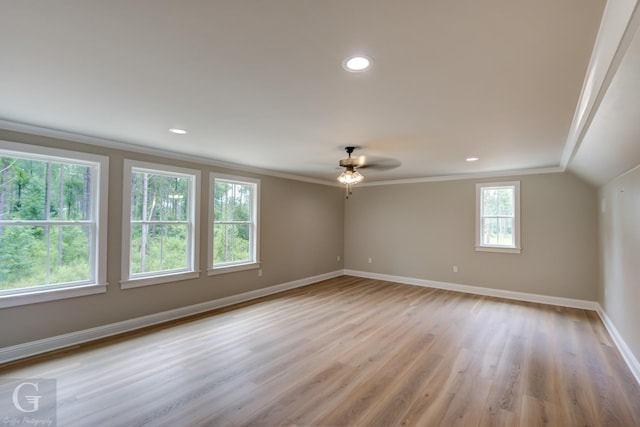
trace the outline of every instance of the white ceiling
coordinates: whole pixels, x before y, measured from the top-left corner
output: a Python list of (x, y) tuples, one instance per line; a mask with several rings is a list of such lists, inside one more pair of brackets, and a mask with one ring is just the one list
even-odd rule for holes
[[(334, 183), (345, 145), (361, 145), (361, 154), (398, 159), (402, 166), (386, 171), (363, 171), (368, 182), (568, 166), (596, 184), (609, 177), (611, 170), (596, 176), (590, 172), (590, 157), (601, 158), (594, 148), (610, 135), (631, 140), (640, 136), (638, 108), (620, 117), (617, 113), (638, 94), (639, 41), (632, 43), (629, 58), (621, 62), (618, 75), (610, 79), (609, 92), (594, 109), (567, 165), (562, 164), (574, 118), (605, 4), (603, 0), (456, 0), (373, 1), (369, 0), (172, 1), (72, 1), (0, 0), (0, 119), (269, 170)], [(340, 67), (344, 58), (357, 53), (372, 56), (375, 65), (366, 73), (348, 73)], [(181, 127), (190, 131), (185, 137), (168, 133), (170, 127)], [(467, 156), (481, 157), (477, 163), (464, 162)], [(629, 119), (635, 127), (624, 130)]]

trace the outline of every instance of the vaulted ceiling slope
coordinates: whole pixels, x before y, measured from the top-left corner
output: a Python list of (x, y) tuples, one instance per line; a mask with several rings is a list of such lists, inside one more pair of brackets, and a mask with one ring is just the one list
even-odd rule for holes
[(640, 22), (640, 13), (637, 0), (621, 0), (608, 3), (595, 47), (581, 99), (574, 120), (563, 160), (563, 165), (594, 184), (600, 186), (626, 171), (640, 164), (640, 36), (638, 29)]
[[(171, 2), (148, 0), (129, 2), (63, 0), (54, 2), (26, 0), (0, 4), (0, 120), (29, 125), (196, 156), (326, 182), (335, 182), (338, 160), (344, 156), (342, 146), (362, 145), (361, 154), (394, 159), (402, 165), (392, 170), (366, 172), (367, 182), (526, 170), (562, 170), (568, 167), (596, 184), (627, 165), (611, 159), (611, 167), (601, 164), (603, 142), (627, 146), (637, 135), (638, 111), (628, 86), (637, 87), (639, 42), (628, 42), (628, 57), (618, 48), (632, 30), (624, 31), (635, 10), (636, 0), (611, 0), (605, 9), (605, 0), (520, 1), (504, 0), (403, 0), (391, 2), (352, 0), (191, 1)], [(373, 66), (363, 73), (350, 73), (341, 68), (344, 58), (361, 53), (373, 59)], [(615, 17), (611, 29), (598, 33), (603, 14)], [(187, 129), (187, 135), (171, 134), (169, 128)], [(466, 157), (480, 157), (475, 163), (465, 162)]]

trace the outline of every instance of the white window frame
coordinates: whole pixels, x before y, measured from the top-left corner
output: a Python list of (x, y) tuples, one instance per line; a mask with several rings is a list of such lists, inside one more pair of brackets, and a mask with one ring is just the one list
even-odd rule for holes
[[(208, 236), (208, 275), (213, 275), (247, 270), (260, 268), (261, 264), (260, 259), (260, 245), (259, 241), (260, 231), (260, 180), (246, 177), (222, 174), (211, 171), (209, 183)], [(214, 266), (214, 249), (213, 245), (214, 223), (214, 198), (215, 184), (216, 180), (254, 186), (254, 197), (252, 203), (252, 219), (251, 223), (252, 233), (252, 239), (251, 246), (252, 258), (249, 262), (232, 263)]]
[[(476, 183), (476, 232), (475, 247), (476, 251), (496, 252), (516, 254), (520, 254), (522, 249), (521, 246), (521, 229), (520, 206), (520, 181), (507, 181), (509, 182)], [(513, 223), (514, 245), (488, 245), (482, 243), (483, 227), (482, 198), (482, 193), (484, 189), (495, 188), (512, 188), (514, 191), (514, 210)]]
[[(197, 170), (184, 168), (168, 165), (125, 159), (123, 171), (123, 207), (121, 279), (120, 283), (121, 289), (127, 289), (198, 278), (200, 274), (199, 265), (199, 232), (200, 192), (201, 172)], [(142, 275), (132, 276), (130, 271), (131, 253), (131, 181), (133, 169), (149, 171), (153, 173), (190, 178), (189, 193), (190, 202), (188, 217), (189, 241), (187, 249), (188, 264), (186, 268), (173, 272), (162, 271), (158, 272), (152, 272)]]
[[(91, 219), (87, 223), (92, 230), (91, 243), (92, 251), (89, 255), (91, 270), (91, 275), (88, 281), (66, 283), (53, 285), (0, 291), (0, 308), (10, 307), (76, 297), (104, 293), (107, 289), (107, 272), (106, 268), (107, 246), (107, 211), (109, 158), (105, 156), (47, 147), (0, 140), (0, 152), (4, 155), (31, 159), (35, 160), (71, 163), (93, 167)], [(38, 221), (39, 225), (48, 221)]]

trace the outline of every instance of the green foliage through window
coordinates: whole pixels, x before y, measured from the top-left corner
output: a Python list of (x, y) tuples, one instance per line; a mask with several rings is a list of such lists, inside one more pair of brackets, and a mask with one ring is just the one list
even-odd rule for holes
[(95, 166), (52, 159), (43, 160), (28, 157), (0, 156), (0, 291), (44, 286), (75, 282), (86, 283), (92, 280), (91, 257), (94, 232), (92, 207), (93, 201), (92, 186), (95, 174)]
[(132, 168), (131, 177), (131, 195), (130, 276), (145, 275), (156, 273), (185, 270), (190, 269), (191, 223), (190, 213), (191, 189), (194, 177), (136, 168)]
[(233, 181), (215, 178), (213, 204), (213, 214), (214, 218), (213, 231), (213, 266), (240, 264), (255, 261), (254, 238), (255, 226), (254, 209), (256, 185), (251, 183)]
[(486, 187), (481, 189), (481, 219), (482, 223), (481, 242), (484, 245), (501, 246), (507, 246), (511, 247), (515, 246), (514, 233), (514, 223), (515, 215), (514, 210), (515, 196), (514, 198), (515, 190), (513, 186), (506, 186), (502, 187)]

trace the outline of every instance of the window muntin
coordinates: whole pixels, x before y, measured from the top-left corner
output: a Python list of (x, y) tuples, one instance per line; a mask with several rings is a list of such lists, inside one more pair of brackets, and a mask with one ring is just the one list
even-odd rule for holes
[(209, 248), (210, 257), (209, 266), (210, 270), (221, 272), (235, 271), (259, 266), (258, 255), (258, 220), (259, 198), (259, 181), (247, 178), (211, 174), (211, 186)]
[(188, 273), (194, 273), (197, 269), (197, 205), (196, 188), (199, 187), (199, 171), (126, 160), (125, 165), (125, 197), (123, 209), (125, 216), (123, 227), (124, 250), (123, 255), (123, 288), (141, 286), (186, 278), (173, 276)]
[(520, 204), (519, 182), (506, 182), (502, 183), (477, 184), (476, 189), (476, 249), (520, 253), (520, 247)]
[[(37, 302), (67, 297), (104, 291), (106, 276), (105, 263), (100, 264), (97, 260), (106, 256), (106, 222), (106, 209), (100, 198), (106, 199), (108, 159), (104, 157), (38, 146), (27, 146), (22, 144), (0, 141), (0, 295), (2, 307), (36, 302), (31, 296), (37, 294)], [(73, 291), (83, 287), (81, 292)]]

